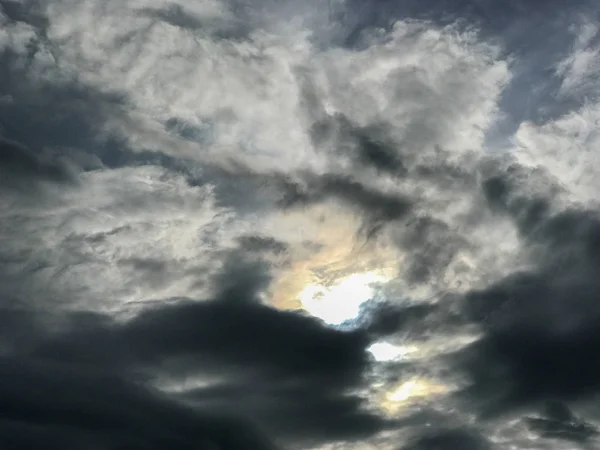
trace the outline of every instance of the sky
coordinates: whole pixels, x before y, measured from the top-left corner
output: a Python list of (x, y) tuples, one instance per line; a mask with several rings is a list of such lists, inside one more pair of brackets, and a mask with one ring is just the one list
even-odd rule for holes
[(600, 6), (591, 0), (403, 0), (186, 0), (0, 0), (0, 448), (13, 450), (296, 450), (562, 450), (600, 448), (600, 177)]

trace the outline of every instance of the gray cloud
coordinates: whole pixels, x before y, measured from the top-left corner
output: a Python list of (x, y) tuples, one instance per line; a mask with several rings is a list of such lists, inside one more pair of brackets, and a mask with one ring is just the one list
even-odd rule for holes
[(494, 447), (486, 439), (470, 431), (461, 429), (449, 430), (440, 430), (426, 434), (417, 438), (414, 443), (402, 448), (406, 450), (416, 450), (437, 449), (441, 450), (458, 448), (462, 448), (466, 450), (488, 450)]
[[(596, 445), (599, 414), (589, 404), (600, 388), (598, 282), (600, 239), (596, 186), (598, 28), (589, 2), (509, 3), (501, 7), (485, 2), (337, 2), (330, 17), (322, 3), (211, 1), (179, 3), (160, 0), (19, 2), (0, 0), (0, 403), (0, 441), (6, 448), (204, 448), (208, 449), (339, 448), (463, 449), (558, 448)], [(350, 302), (362, 302), (359, 316), (337, 326), (309, 305), (309, 299), (341, 312)]]
[(585, 421), (577, 417), (571, 412), (567, 406), (559, 402), (548, 402), (542, 415), (537, 417), (531, 417), (525, 418), (530, 429), (543, 437), (551, 439), (556, 438), (568, 441), (583, 442), (587, 441), (596, 436), (598, 432), (596, 428)]
[[(470, 292), (466, 298), (467, 316), (479, 324), (483, 332), (483, 337), (460, 352), (455, 361), (465, 370), (470, 380), (469, 386), (462, 392), (484, 417), (499, 417), (537, 408), (540, 403), (548, 403), (543, 414), (527, 416), (524, 420), (530, 431), (547, 440), (549, 448), (561, 448), (556, 441), (573, 441), (586, 448), (596, 442), (596, 425), (570, 412), (565, 404), (580, 405), (597, 392), (598, 371), (593, 355), (598, 349), (598, 313), (594, 300), (598, 289), (595, 273), (598, 262), (596, 239), (598, 228), (597, 210), (566, 204), (559, 200), (565, 193), (543, 174), (528, 173), (523, 167), (511, 166), (511, 171), (483, 180), (482, 187), (491, 208), (499, 215), (508, 214), (519, 231), (530, 256), (530, 265), (482, 289)], [(539, 180), (547, 180), (548, 185), (540, 191)]]
[(37, 155), (29, 149), (15, 141), (0, 138), (0, 160), (2, 164), (2, 182), (7, 185), (15, 184), (22, 180), (28, 183), (40, 181), (46, 181), (59, 183), (75, 181), (75, 176), (64, 161), (53, 161), (51, 155)]
[(8, 448), (99, 448), (188, 448), (275, 449), (274, 445), (266, 440), (252, 428), (233, 419), (210, 418), (161, 395), (111, 375), (87, 368), (66, 365), (46, 360), (3, 358), (0, 373), (2, 381), (2, 403), (0, 425), (0, 443)]
[(242, 39), (247, 38), (250, 31), (249, 27), (245, 22), (237, 20), (230, 20), (228, 21), (221, 19), (198, 17), (188, 11), (181, 5), (177, 3), (171, 3), (162, 8), (144, 8), (140, 10), (140, 14), (169, 24), (182, 29), (209, 35), (214, 38), (223, 39)]
[[(12, 314), (9, 322), (31, 330), (26, 338), (15, 339), (15, 331), (5, 332), (3, 343), (9, 355), (28, 355), (26, 361), (50, 361), (71, 376), (77, 377), (80, 370), (121, 374), (131, 372), (159, 380), (165, 376), (183, 387), (177, 389), (179, 400), (205, 411), (219, 411), (225, 415), (245, 413), (275, 435), (314, 442), (343, 438), (366, 436), (385, 426), (385, 420), (367, 410), (362, 399), (351, 393), (352, 388), (360, 386), (362, 374), (369, 363), (365, 349), (370, 339), (362, 332), (343, 332), (327, 328), (313, 319), (294, 312), (280, 312), (260, 304), (256, 296), (263, 287), (254, 267), (235, 265), (222, 275), (218, 297), (209, 301), (182, 300), (153, 308), (124, 323), (116, 323), (107, 316), (91, 314), (74, 314), (49, 323), (46, 318), (24, 313)], [(65, 418), (64, 425), (78, 428), (77, 417)], [(188, 380), (195, 380), (207, 387), (185, 387)], [(45, 412), (39, 421), (49, 420), (51, 412)], [(19, 420), (10, 413), (9, 420)]]
[(331, 198), (337, 199), (353, 208), (357, 208), (359, 212), (367, 218), (366, 228), (371, 235), (381, 224), (406, 217), (411, 208), (411, 200), (401, 196), (379, 192), (351, 179), (334, 175), (332, 176), (325, 176), (309, 177), (306, 187), (296, 184), (286, 184), (283, 198), (281, 202), (283, 207), (301, 206), (325, 201)]

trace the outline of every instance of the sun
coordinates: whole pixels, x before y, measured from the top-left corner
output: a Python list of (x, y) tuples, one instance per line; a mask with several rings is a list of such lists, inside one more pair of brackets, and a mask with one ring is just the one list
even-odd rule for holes
[(340, 279), (329, 285), (317, 284), (311, 284), (307, 286), (299, 293), (298, 298), (303, 309), (312, 315), (319, 318), (329, 325), (339, 325), (349, 320), (357, 318), (360, 314), (362, 305), (375, 297), (378, 288), (390, 278), (382, 271), (371, 271), (351, 275)]

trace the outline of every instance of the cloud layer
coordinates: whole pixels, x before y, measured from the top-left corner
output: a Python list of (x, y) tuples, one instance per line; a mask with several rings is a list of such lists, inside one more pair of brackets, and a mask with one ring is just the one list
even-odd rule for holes
[[(594, 401), (600, 389), (598, 285), (600, 218), (596, 196), (598, 100), (598, 10), (592, 3), (580, 2), (543, 7), (535, 2), (508, 2), (501, 7), (487, 2), (343, 2), (192, 1), (182, 4), (159, 0), (75, 1), (0, 0), (0, 443), (7, 448), (274, 449), (278, 448), (501, 449), (596, 448), (600, 413)], [(351, 301), (360, 303), (360, 316), (336, 325), (316, 311), (341, 309)], [(308, 308), (307, 295), (323, 308)]]

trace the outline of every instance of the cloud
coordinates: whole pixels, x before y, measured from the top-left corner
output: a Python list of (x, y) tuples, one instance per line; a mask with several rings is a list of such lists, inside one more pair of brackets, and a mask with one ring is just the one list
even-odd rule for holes
[(562, 95), (582, 97), (586, 97), (589, 100), (597, 100), (594, 96), (593, 88), (597, 83), (597, 72), (600, 55), (595, 45), (598, 39), (598, 31), (597, 24), (590, 22), (585, 22), (578, 27), (576, 34), (576, 40), (568, 57), (559, 63), (557, 69), (558, 73), (562, 76), (562, 83), (559, 91)]
[[(252, 34), (240, 42), (224, 43), (185, 27), (173, 26), (167, 21), (151, 22), (135, 3), (119, 6), (111, 4), (101, 11), (94, 8), (82, 9), (77, 21), (63, 23), (59, 11), (69, 3), (56, 2), (44, 12), (52, 18), (47, 39), (60, 43), (57, 71), (70, 64), (77, 66), (80, 82), (91, 92), (111, 93), (124, 101), (114, 106), (121, 114), (103, 116), (89, 133), (95, 135), (127, 134), (109, 139), (105, 149), (95, 150), (108, 165), (146, 162), (170, 166), (203, 186), (210, 184), (220, 206), (236, 208), (233, 215), (258, 208), (277, 211), (277, 183), (268, 187), (274, 172), (290, 190), (297, 179), (308, 186), (310, 201), (342, 201), (358, 216), (367, 213), (368, 220), (356, 220), (368, 236), (412, 212), (428, 216), (449, 201), (457, 208), (450, 214), (465, 214), (464, 205), (442, 197), (473, 182), (469, 169), (482, 142), (484, 129), (496, 113), (496, 99), (508, 78), (506, 63), (496, 60), (496, 48), (478, 42), (475, 35), (456, 33), (454, 29), (433, 29), (422, 23), (398, 23), (387, 39), (372, 35), (369, 47), (361, 52), (333, 48), (319, 53), (297, 28), (290, 29), (291, 36)], [(184, 10), (158, 3), (141, 10), (187, 17), (229, 17), (228, 9), (194, 6)], [(311, 140), (306, 129), (331, 117), (348, 123), (323, 142)], [(381, 171), (392, 160), (410, 174), (395, 187), (387, 177), (377, 179), (362, 169), (365, 164)], [(343, 173), (346, 163), (340, 164), (345, 142), (356, 150), (354, 174)], [(96, 14), (104, 21), (132, 28), (123, 31), (112, 25), (96, 30), (94, 43), (77, 30), (97, 28)], [(456, 250), (426, 250), (443, 265), (456, 254)], [(183, 51), (186, 55), (176, 67), (183, 69), (175, 74), (162, 61)], [(222, 77), (208, 77), (215, 68), (201, 66), (218, 54)], [(431, 221), (448, 222), (455, 217), (418, 218), (417, 222)], [(373, 71), (362, 77), (356, 68), (368, 63)], [(173, 38), (173, 46), (155, 40), (163, 33)], [(73, 48), (66, 36), (77, 36), (83, 46)], [(438, 57), (435, 64), (422, 56), (432, 50)], [(265, 87), (265, 99), (255, 95), (261, 82)], [(313, 94), (319, 100), (309, 108), (305, 99)], [(271, 46), (272, 39), (283, 39), (284, 46)], [(110, 51), (123, 56), (106, 59), (103, 55)], [(201, 84), (193, 73), (200, 74), (206, 82), (220, 85)], [(216, 102), (212, 92), (228, 93)], [(235, 74), (242, 72), (253, 75), (242, 80)], [(131, 54), (144, 54), (148, 59), (132, 58)], [(455, 127), (463, 129), (460, 136), (450, 131)], [(420, 286), (432, 277), (421, 276)], [(231, 171), (231, 165), (248, 169)], [(138, 61), (137, 69), (128, 63), (132, 60)], [(179, 295), (182, 290), (170, 291), (169, 295)], [(382, 172), (394, 176), (389, 167)], [(421, 267), (429, 261), (424, 255)], [(398, 236), (397, 243), (407, 242)]]
[(437, 449), (441, 450), (458, 448), (462, 448), (466, 450), (487, 450), (493, 448), (492, 445), (480, 436), (466, 430), (458, 429), (454, 430), (440, 430), (427, 434), (416, 439), (414, 443), (408, 445), (402, 448), (406, 450), (416, 450)]
[[(561, 26), (582, 9), (576, 5), (553, 8), (513, 1), (501, 8), (488, 2), (400, 4), (336, 2), (333, 13), (342, 23), (328, 24), (321, 3), (213, 1), (168, 2), (163, 0), (19, 2), (0, 0), (0, 343), (2, 393), (12, 400), (1, 407), (0, 436), (8, 447), (54, 445), (100, 448), (273, 448), (257, 429), (287, 448), (352, 448), (371, 443), (379, 448), (504, 448), (593, 444), (598, 414), (585, 401), (598, 390), (596, 281), (599, 220), (596, 199), (596, 26), (590, 18), (558, 46)], [(377, 287), (356, 284), (345, 293), (312, 299), (339, 308), (355, 293), (367, 292), (359, 317), (337, 326), (310, 315), (301, 295), (311, 289), (326, 294), (349, 278), (382, 280)], [(369, 351), (375, 343), (397, 352), (386, 361)], [(537, 413), (551, 399), (564, 406)]]
[(540, 417), (528, 417), (526, 421), (531, 430), (542, 436), (550, 439), (555, 438), (569, 441), (584, 442), (597, 435), (597, 431), (595, 427), (578, 418), (571, 412), (567, 406), (559, 402), (549, 402), (546, 406), (544, 414)]
[[(51, 321), (29, 314), (13, 314), (11, 323), (22, 323), (35, 333), (23, 339), (16, 339), (10, 330), (3, 338), (7, 355), (26, 355), (27, 361), (48, 361), (77, 379), (80, 370), (112, 374), (132, 374), (135, 378), (148, 379), (172, 392), (179, 400), (201, 411), (219, 412), (224, 415), (241, 414), (251, 417), (274, 436), (310, 442), (368, 436), (385, 426), (385, 420), (369, 410), (363, 399), (351, 391), (359, 387), (369, 362), (366, 352), (369, 340), (362, 331), (344, 332), (331, 329), (314, 319), (295, 312), (278, 311), (262, 304), (257, 296), (264, 288), (256, 272), (261, 267), (250, 263), (231, 266), (221, 279), (217, 298), (205, 301), (178, 300), (151, 308), (124, 322), (117, 322), (108, 315), (76, 313)], [(65, 418), (65, 425), (77, 428), (81, 426), (74, 417)], [(52, 412), (46, 412), (41, 421), (48, 421)]]
[(58, 183), (75, 181), (74, 174), (70, 171), (68, 166), (60, 161), (52, 161), (51, 157), (44, 158), (43, 155), (37, 155), (27, 148), (17, 142), (0, 138), (0, 160), (2, 163), (2, 182), (9, 186), (24, 179), (29, 182), (46, 181)]
[[(163, 295), (174, 296), (190, 294), (195, 284), (199, 290), (204, 277), (219, 269), (219, 262), (210, 260), (209, 253), (222, 251), (220, 245), (215, 247), (214, 239), (227, 230), (228, 213), (215, 206), (210, 187), (189, 187), (182, 176), (157, 167), (146, 166), (108, 171), (93, 171), (80, 174), (79, 186), (44, 193), (49, 197), (43, 204), (23, 202), (17, 199), (12, 208), (4, 210), (2, 214), (12, 236), (21, 235), (19, 242), (4, 236), (3, 252), (6, 258), (5, 273), (17, 283), (26, 273), (30, 282), (15, 288), (12, 295), (21, 296), (30, 303), (41, 296), (53, 295), (64, 305), (94, 310), (119, 309), (128, 303)], [(184, 267), (185, 260), (195, 262)]]
[[(482, 339), (469, 346), (457, 361), (464, 365), (473, 383), (467, 391), (485, 413), (497, 414), (549, 399), (579, 401), (597, 390), (597, 367), (592, 356), (599, 344), (597, 333), (599, 312), (595, 305), (595, 296), (598, 289), (595, 273), (598, 264), (597, 241), (599, 226), (597, 211), (582, 205), (569, 204), (559, 200), (563, 192), (549, 181), (544, 190), (536, 190), (535, 180), (549, 180), (546, 176), (537, 177), (522, 167), (515, 166), (512, 171), (485, 180), (482, 185), (491, 206), (499, 214), (507, 214), (515, 224), (528, 251), (530, 260), (529, 265), (482, 289), (472, 291), (466, 298), (469, 317), (479, 323), (484, 333)], [(540, 431), (549, 424), (540, 419), (532, 421)]]
[(240, 239), (241, 246), (248, 251), (263, 252), (271, 252), (278, 253), (285, 252), (287, 248), (285, 244), (271, 237), (262, 236), (256, 235), (249, 235), (243, 236)]
[(211, 418), (147, 388), (136, 385), (114, 376), (86, 368), (66, 365), (46, 360), (3, 358), (0, 374), (3, 403), (1, 408), (2, 414), (0, 421), (0, 442), (8, 448), (97, 448), (183, 448), (272, 449), (277, 448), (252, 428), (234, 419)]
[(370, 223), (365, 224), (371, 232), (383, 223), (385, 224), (391, 221), (400, 219), (407, 215), (411, 207), (411, 201), (398, 195), (389, 194), (373, 190), (356, 181), (344, 177), (330, 176), (322, 176), (318, 177), (310, 177), (307, 190), (297, 185), (288, 185), (282, 200), (282, 206), (287, 207), (298, 205), (309, 205), (313, 203), (322, 202), (332, 198), (348, 204), (352, 207), (357, 208), (360, 215), (365, 216)]
[(144, 8), (140, 10), (141, 14), (155, 19), (185, 30), (203, 32), (214, 38), (226, 39), (231, 40), (238, 38), (246, 38), (250, 30), (244, 22), (239, 21), (227, 20), (220, 16), (217, 4), (213, 15), (205, 13), (209, 12), (205, 10), (201, 17), (189, 12), (183, 6), (173, 3), (161, 8)]
[(518, 158), (521, 163), (529, 167), (542, 167), (555, 178), (563, 187), (569, 191), (573, 200), (583, 202), (595, 202), (594, 193), (597, 181), (593, 175), (598, 165), (597, 159), (593, 151), (598, 141), (597, 125), (599, 121), (597, 104), (591, 103), (578, 110), (572, 111), (557, 119), (539, 126), (529, 123), (522, 123), (515, 137), (518, 148)]

